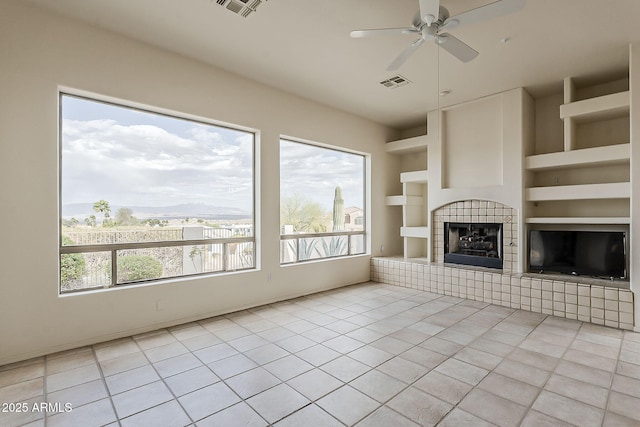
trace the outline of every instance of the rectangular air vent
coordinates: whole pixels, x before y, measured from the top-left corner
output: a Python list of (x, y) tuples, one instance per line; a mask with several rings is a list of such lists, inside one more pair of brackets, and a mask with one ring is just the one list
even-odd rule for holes
[(397, 75), (390, 78), (380, 82), (383, 86), (394, 89), (408, 84), (411, 83), (409, 80), (402, 76), (398, 75)]
[(255, 12), (257, 8), (262, 2), (268, 0), (216, 0), (217, 4), (222, 6), (236, 14), (246, 17)]
[(244, 7), (243, 4), (240, 3), (233, 0), (230, 0), (227, 5), (227, 9), (228, 9), (235, 13), (239, 13)]

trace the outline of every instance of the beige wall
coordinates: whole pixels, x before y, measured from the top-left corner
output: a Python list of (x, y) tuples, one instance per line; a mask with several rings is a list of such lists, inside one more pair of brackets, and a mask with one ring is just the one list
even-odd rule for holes
[(503, 123), (503, 104), (502, 95), (495, 95), (443, 110), (441, 126), (444, 141), (442, 162), (443, 172), (442, 188), (471, 188), (493, 186), (501, 186), (503, 182), (503, 146), (504, 142), (502, 137)]
[[(384, 154), (384, 143), (393, 132), (368, 121), (227, 73), (222, 70), (12, 1), (0, 2), (0, 183), (0, 223), (4, 226), (0, 263), (0, 364), (251, 306), (368, 280), (370, 275), (369, 256), (280, 267), (278, 258), (279, 238), (279, 166), (278, 141), (282, 134), (371, 153), (371, 197), (369, 209), (372, 255), (380, 255), (379, 247), (392, 248), (400, 246), (396, 228), (387, 227), (389, 211), (384, 207), (384, 196), (392, 190), (399, 172), (399, 162)], [(262, 258), (260, 271), (173, 281), (161, 284), (102, 291), (59, 297), (58, 290), (58, 178), (57, 99), (59, 86), (68, 87), (243, 126), (259, 129), (258, 246)]]
[(631, 204), (630, 245), (629, 265), (631, 281), (630, 288), (634, 292), (635, 318), (635, 330), (640, 332), (640, 257), (637, 256), (640, 249), (640, 44), (630, 45), (630, 117), (631, 149)]

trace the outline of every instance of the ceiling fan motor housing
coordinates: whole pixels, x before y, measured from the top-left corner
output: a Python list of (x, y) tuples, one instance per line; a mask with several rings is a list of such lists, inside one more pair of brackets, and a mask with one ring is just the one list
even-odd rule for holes
[(422, 37), (425, 41), (433, 39), (437, 37), (438, 27), (438, 25), (427, 26), (425, 23), (420, 30), (421, 30)]
[(417, 12), (413, 20), (412, 25), (416, 28), (422, 30), (423, 27), (431, 28), (435, 27), (436, 28), (443, 24), (449, 17), (449, 11), (444, 7), (440, 5), (439, 11), (439, 15), (437, 19), (429, 26), (425, 21), (423, 21), (420, 15), (420, 11)]

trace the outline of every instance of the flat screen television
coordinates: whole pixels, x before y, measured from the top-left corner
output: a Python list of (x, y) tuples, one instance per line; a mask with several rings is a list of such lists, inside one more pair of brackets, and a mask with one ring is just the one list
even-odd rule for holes
[(576, 275), (627, 279), (625, 233), (616, 231), (566, 231), (544, 230), (531, 230), (529, 236), (529, 263), (531, 272), (550, 273), (560, 273)]

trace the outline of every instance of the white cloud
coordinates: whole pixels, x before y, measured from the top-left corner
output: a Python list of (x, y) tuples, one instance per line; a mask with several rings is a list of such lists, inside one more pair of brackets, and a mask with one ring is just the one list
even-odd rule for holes
[[(182, 135), (169, 131), (170, 127), (145, 124), (122, 125), (112, 120), (67, 120), (63, 120), (62, 157), (63, 204), (89, 202), (104, 199), (115, 205), (170, 205), (182, 203), (201, 203), (242, 208), (250, 212), (252, 201), (252, 135), (248, 133), (217, 128), (196, 123)], [(235, 190), (234, 197), (229, 197), (231, 187)]]
[(364, 164), (362, 156), (347, 153), (315, 146), (287, 141), (282, 141), (281, 146), (281, 192), (283, 197), (294, 194), (300, 194), (319, 202), (328, 210), (332, 207), (335, 187), (339, 186), (342, 188), (345, 205), (363, 206), (364, 180)]

